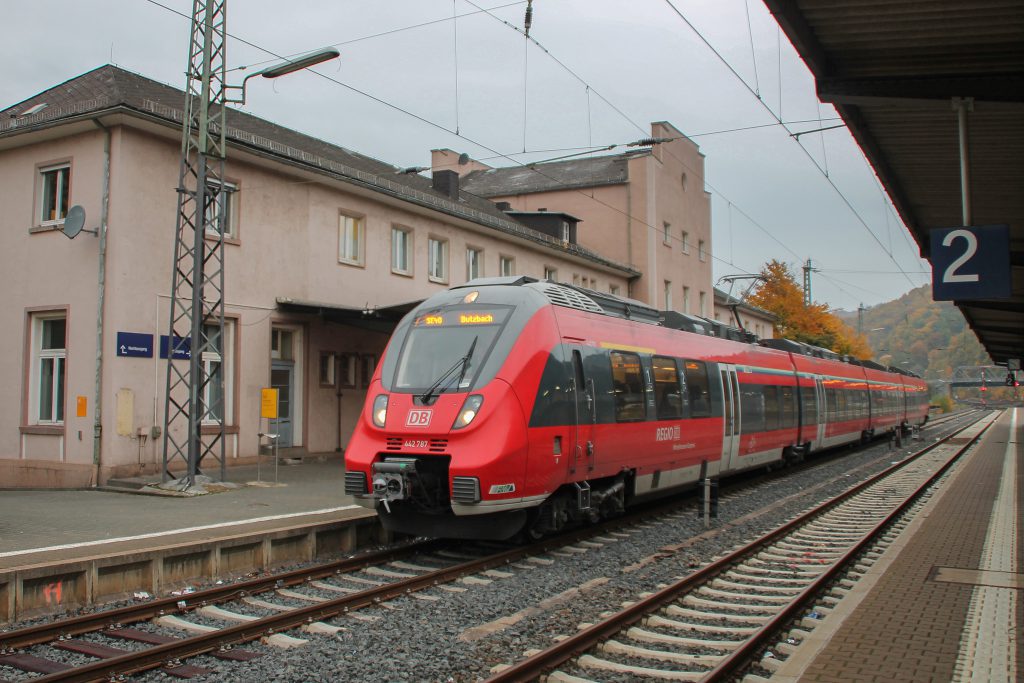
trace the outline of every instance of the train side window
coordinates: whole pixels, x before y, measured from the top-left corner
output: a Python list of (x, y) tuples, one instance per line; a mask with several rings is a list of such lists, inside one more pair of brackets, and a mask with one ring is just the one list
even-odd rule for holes
[(691, 417), (696, 418), (710, 417), (712, 413), (710, 388), (706, 364), (699, 361), (685, 360), (685, 384), (688, 391)]
[(814, 390), (813, 386), (802, 386), (799, 391), (801, 397), (803, 424), (812, 425), (816, 424), (818, 419), (817, 414), (817, 404), (815, 398)]
[(792, 428), (796, 426), (796, 407), (794, 391), (793, 387), (779, 387), (781, 401), (782, 413), (781, 428)]
[(743, 433), (764, 431), (764, 393), (761, 385), (741, 385), (740, 390), (741, 412), (741, 424)]
[(677, 365), (674, 359), (655, 355), (652, 360), (652, 368), (657, 419), (662, 420), (679, 419), (683, 417), (683, 397)]
[(644, 386), (639, 355), (637, 354), (614, 351), (610, 353), (616, 421), (635, 421), (642, 420), (646, 417)]
[(571, 365), (562, 359), (562, 351), (556, 347), (549, 356), (540, 381), (530, 421), (530, 427), (568, 425), (575, 423), (575, 411)]
[(765, 422), (764, 427), (765, 431), (775, 430), (779, 428), (779, 424), (780, 408), (778, 396), (778, 387), (774, 386), (763, 386), (764, 398), (764, 404)]

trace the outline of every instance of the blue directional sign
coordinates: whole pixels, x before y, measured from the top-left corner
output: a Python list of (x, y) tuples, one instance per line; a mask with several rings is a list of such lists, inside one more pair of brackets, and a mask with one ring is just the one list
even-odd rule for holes
[(153, 335), (149, 334), (118, 331), (116, 341), (116, 355), (124, 357), (152, 357), (153, 353)]
[[(191, 339), (187, 338), (175, 337), (176, 342), (174, 345), (174, 359), (178, 360), (191, 359)], [(160, 335), (160, 358), (165, 359), (168, 357), (169, 335)]]
[(1007, 225), (989, 225), (931, 229), (930, 234), (930, 253), (933, 269), (933, 299), (939, 301), (953, 301), (987, 299), (1007, 299), (1011, 297), (1009, 229)]

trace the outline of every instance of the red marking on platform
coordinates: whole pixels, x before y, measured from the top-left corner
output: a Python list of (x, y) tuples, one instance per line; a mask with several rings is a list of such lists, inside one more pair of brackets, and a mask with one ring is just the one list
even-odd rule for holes
[(47, 604), (61, 603), (62, 599), (62, 593), (63, 581), (59, 581), (46, 585), (43, 589), (43, 595)]

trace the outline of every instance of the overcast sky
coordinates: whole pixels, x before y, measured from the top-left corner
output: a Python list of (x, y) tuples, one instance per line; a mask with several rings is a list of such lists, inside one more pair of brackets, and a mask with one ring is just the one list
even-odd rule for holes
[[(495, 165), (552, 158), (584, 148), (626, 143), (648, 135), (650, 121), (667, 120), (694, 139), (706, 156), (706, 187), (712, 196), (714, 277), (757, 270), (771, 257), (786, 261), (796, 270), (809, 257), (821, 271), (813, 276), (813, 299), (844, 310), (884, 302), (930, 280), (930, 273), (846, 129), (807, 134), (795, 141), (773, 118), (779, 115), (793, 132), (837, 125), (835, 110), (816, 101), (812, 77), (759, 0), (535, 0), (531, 33), (543, 50), (502, 22), (523, 28), (525, 0), (231, 0), (228, 4), (228, 67), (238, 68), (335, 44), (342, 60), (275, 81), (251, 81), (246, 111), (398, 166), (427, 166), (432, 148), (448, 147)], [(5, 3), (0, 45), (5, 74), (0, 83), (0, 109), (108, 62), (182, 89), (187, 56), (191, 0), (36, 0)], [(245, 72), (235, 71), (228, 81), (239, 82)]]

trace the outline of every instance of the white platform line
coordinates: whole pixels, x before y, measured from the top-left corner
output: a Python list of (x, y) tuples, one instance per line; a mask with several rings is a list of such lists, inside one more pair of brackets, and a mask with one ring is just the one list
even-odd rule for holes
[[(1017, 590), (990, 586), (977, 586), (973, 591), (954, 675), (956, 683), (986, 683), (992, 681), (1018, 681), (1015, 658), (1019, 625), (1015, 625)], [(1002, 476), (978, 569), (1015, 573), (1017, 569), (1015, 560), (1018, 518), (1016, 481), (1017, 465), (1017, 410), (1012, 408), (1009, 435), (1005, 451)]]
[(78, 543), (51, 546), (0, 553), (0, 558), (11, 557), (42, 552), (71, 549), (122, 542), (154, 538), (197, 531), (201, 531), (240, 525), (314, 515), (318, 515), (360, 508), (359, 504), (339, 507), (269, 516), (184, 528), (149, 533), (132, 536), (112, 538)]

